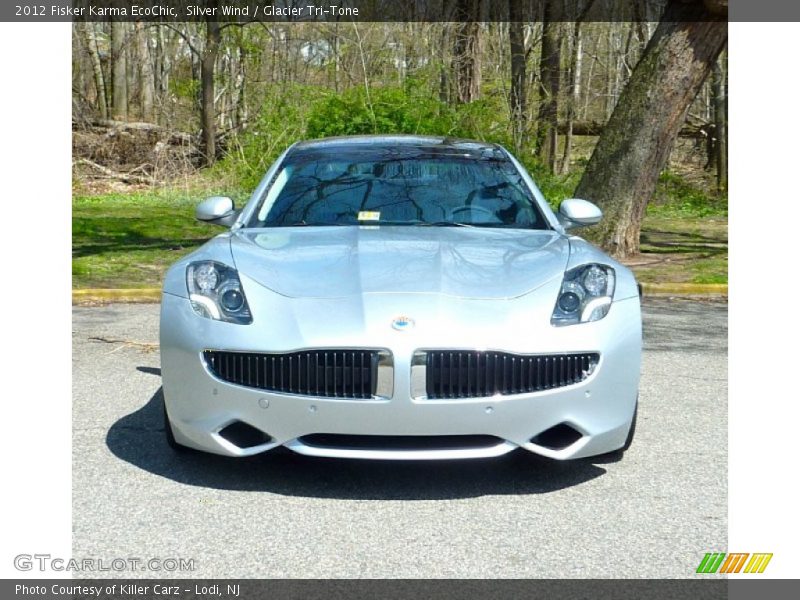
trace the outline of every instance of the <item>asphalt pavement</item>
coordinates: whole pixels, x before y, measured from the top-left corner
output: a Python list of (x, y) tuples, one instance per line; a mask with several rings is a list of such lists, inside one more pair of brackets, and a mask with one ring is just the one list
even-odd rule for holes
[[(73, 308), (73, 558), (111, 561), (116, 558), (193, 559), (194, 571), (110, 571), (101, 576), (139, 577), (264, 578), (518, 578), (691, 577), (705, 552), (727, 549), (727, 305), (722, 302), (648, 298), (645, 303), (645, 346), (637, 434), (633, 445), (621, 461), (549, 461), (520, 451), (493, 460), (409, 463), (317, 459), (282, 453), (237, 460), (197, 453), (175, 455), (164, 440), (158, 346), (158, 305), (115, 305)], [(93, 577), (99, 573), (85, 572), (75, 577)]]

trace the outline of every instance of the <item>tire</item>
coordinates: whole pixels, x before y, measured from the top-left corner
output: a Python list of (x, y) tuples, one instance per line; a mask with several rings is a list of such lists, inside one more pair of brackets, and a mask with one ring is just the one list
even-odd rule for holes
[(616, 462), (620, 461), (623, 457), (625, 452), (629, 449), (632, 444), (635, 434), (638, 417), (638, 396), (629, 431), (624, 444), (621, 448), (613, 451), (587, 458), (591, 462), (599, 462), (601, 463)]
[(164, 404), (163, 409), (164, 427), (166, 440), (169, 447), (174, 451), (178, 453), (185, 453), (191, 451), (191, 449), (177, 442), (175, 438), (165, 405)]
[(635, 434), (638, 417), (638, 397), (631, 424), (625, 443), (621, 449), (622, 453), (623, 452), (627, 451), (630, 447), (633, 441)]

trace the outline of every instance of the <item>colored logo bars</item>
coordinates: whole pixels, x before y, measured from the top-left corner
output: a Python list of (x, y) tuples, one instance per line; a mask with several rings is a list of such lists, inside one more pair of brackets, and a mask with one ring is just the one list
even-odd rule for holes
[(753, 554), (743, 553), (706, 553), (696, 570), (697, 573), (710, 574), (718, 573), (723, 574), (742, 573), (763, 573), (771, 559), (773, 555), (772, 553), (757, 553)]

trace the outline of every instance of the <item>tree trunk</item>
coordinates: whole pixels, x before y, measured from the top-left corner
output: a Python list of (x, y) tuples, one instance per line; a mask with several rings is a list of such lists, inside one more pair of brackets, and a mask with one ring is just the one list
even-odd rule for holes
[(207, 166), (212, 166), (216, 160), (216, 130), (215, 89), (215, 68), (220, 45), (221, 33), (219, 22), (214, 21), (209, 18), (206, 22), (206, 40), (201, 60), (201, 140), (204, 159)]
[(96, 38), (95, 24), (86, 22), (78, 25), (84, 36), (89, 55), (93, 73), (93, 79), (96, 93), (98, 113), (102, 119), (108, 119), (108, 104), (107, 100), (105, 79)]
[(671, 0), (659, 25), (622, 94), (612, 115), (599, 140), (576, 191), (576, 196), (596, 202), (605, 213), (605, 219), (589, 234), (591, 238), (614, 256), (625, 257), (639, 253), (639, 233), (646, 206), (654, 191), (660, 173), (663, 169), (675, 140), (685, 120), (687, 112), (727, 40), (727, 21), (714, 18), (699, 0), (688, 3), (678, 0)]
[(714, 147), (714, 155), (716, 163), (717, 179), (717, 188), (721, 193), (727, 189), (728, 168), (727, 163), (727, 89), (725, 82), (726, 69), (723, 68), (724, 55), (714, 64), (712, 78), (713, 111), (715, 124), (714, 133), (715, 142)]
[[(594, 72), (595, 64), (598, 62), (596, 58), (589, 62), (586, 78), (587, 84), (581, 111), (579, 116), (583, 119), (586, 119), (589, 113), (589, 105), (593, 95), (593, 88), (592, 83), (594, 80)], [(587, 56), (597, 55), (599, 45), (595, 37), (594, 43), (594, 47), (591, 52), (587, 52)]]
[[(89, 62), (89, 50), (86, 41), (86, 36), (82, 35), (77, 35), (79, 32), (77, 25), (73, 24), (72, 47), (72, 66), (73, 112), (83, 104), (87, 104), (96, 103), (96, 99), (92, 99), (93, 86), (90, 82), (89, 74), (91, 70)], [(81, 117), (84, 116), (80, 111), (78, 115), (73, 113), (73, 121), (77, 115)]]
[(443, 103), (450, 103), (450, 76), (447, 68), (446, 51), (448, 44), (449, 27), (447, 23), (443, 23), (441, 33), (441, 44), (440, 46), (441, 58), (439, 70), (439, 100)]
[(340, 90), (340, 84), (339, 82), (340, 78), (341, 64), (340, 45), (339, 24), (338, 21), (334, 24), (333, 39), (333, 45), (332, 43), (334, 64), (333, 73), (333, 83), (334, 91), (338, 94)]
[(233, 96), (233, 120), (232, 124), (233, 128), (237, 130), (245, 126), (248, 120), (247, 101), (246, 90), (247, 92), (247, 69), (248, 51), (244, 34), (242, 30), (237, 51), (237, 56), (236, 69), (233, 75), (234, 84), (233, 84), (235, 92)]
[(150, 122), (154, 122), (154, 105), (155, 85), (154, 68), (148, 41), (148, 32), (142, 22), (137, 22), (135, 25), (136, 30), (137, 52), (139, 59), (139, 73), (141, 108), (141, 113), (143, 121)]
[[(577, 12), (572, 28), (570, 40), (569, 70), (568, 85), (566, 99), (566, 122), (564, 147), (561, 165), (561, 174), (569, 174), (573, 139), (573, 125), (577, 115), (581, 94), (581, 85), (583, 58), (583, 41), (582, 28), (583, 22), (593, 5), (595, 0), (586, 0), (582, 7), (580, 2), (576, 3), (575, 8)], [(557, 132), (562, 133), (561, 128), (557, 127)]]
[(609, 27), (607, 33), (607, 64), (605, 78), (605, 100), (606, 120), (610, 119), (614, 109), (615, 103), (614, 78), (617, 71), (616, 55), (615, 50), (615, 34), (613, 27)]
[(566, 132), (561, 168), (561, 174), (569, 174), (573, 137), (573, 127), (576, 113), (576, 109), (580, 99), (580, 83), (582, 63), (582, 46), (581, 23), (578, 19), (573, 26), (571, 44), (569, 77), (567, 95), (566, 120)]
[(160, 124), (164, 122), (164, 110), (163, 108), (169, 86), (168, 80), (169, 74), (170, 58), (168, 54), (164, 27), (157, 27), (156, 44), (153, 67), (154, 75), (154, 86), (159, 107), (156, 121)]
[(540, 160), (549, 167), (551, 171), (555, 171), (557, 151), (558, 102), (560, 83), (561, 45), (561, 27), (558, 3), (549, 1), (545, 6), (540, 69), (540, 98), (538, 115), (537, 142), (537, 154)]
[(111, 49), (112, 71), (112, 118), (116, 120), (126, 120), (128, 116), (127, 62), (126, 57), (126, 23), (112, 20), (111, 27)]
[(520, 3), (514, 0), (508, 0), (510, 20), (509, 25), (509, 38), (511, 69), (510, 103), (513, 139), (515, 148), (515, 153), (519, 154), (527, 144), (527, 131), (528, 125), (526, 87), (527, 83), (525, 43), (524, 38), (524, 16)]
[(481, 0), (457, 0), (456, 13), (459, 20), (455, 27), (454, 53), (452, 67), (456, 99), (457, 103), (469, 103), (477, 99), (480, 94), (481, 78), (481, 25), (479, 21), (481, 13)]

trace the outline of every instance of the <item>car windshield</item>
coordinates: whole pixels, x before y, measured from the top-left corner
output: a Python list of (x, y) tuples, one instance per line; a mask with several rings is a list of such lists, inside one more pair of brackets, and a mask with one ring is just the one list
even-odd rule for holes
[(521, 174), (510, 160), (496, 150), (466, 151), (450, 148), (445, 151), (435, 151), (429, 148), (368, 148), (354, 150), (303, 151), (285, 160), (249, 223), (249, 227), (331, 226), (344, 225), (447, 226), (543, 229), (549, 228)]

